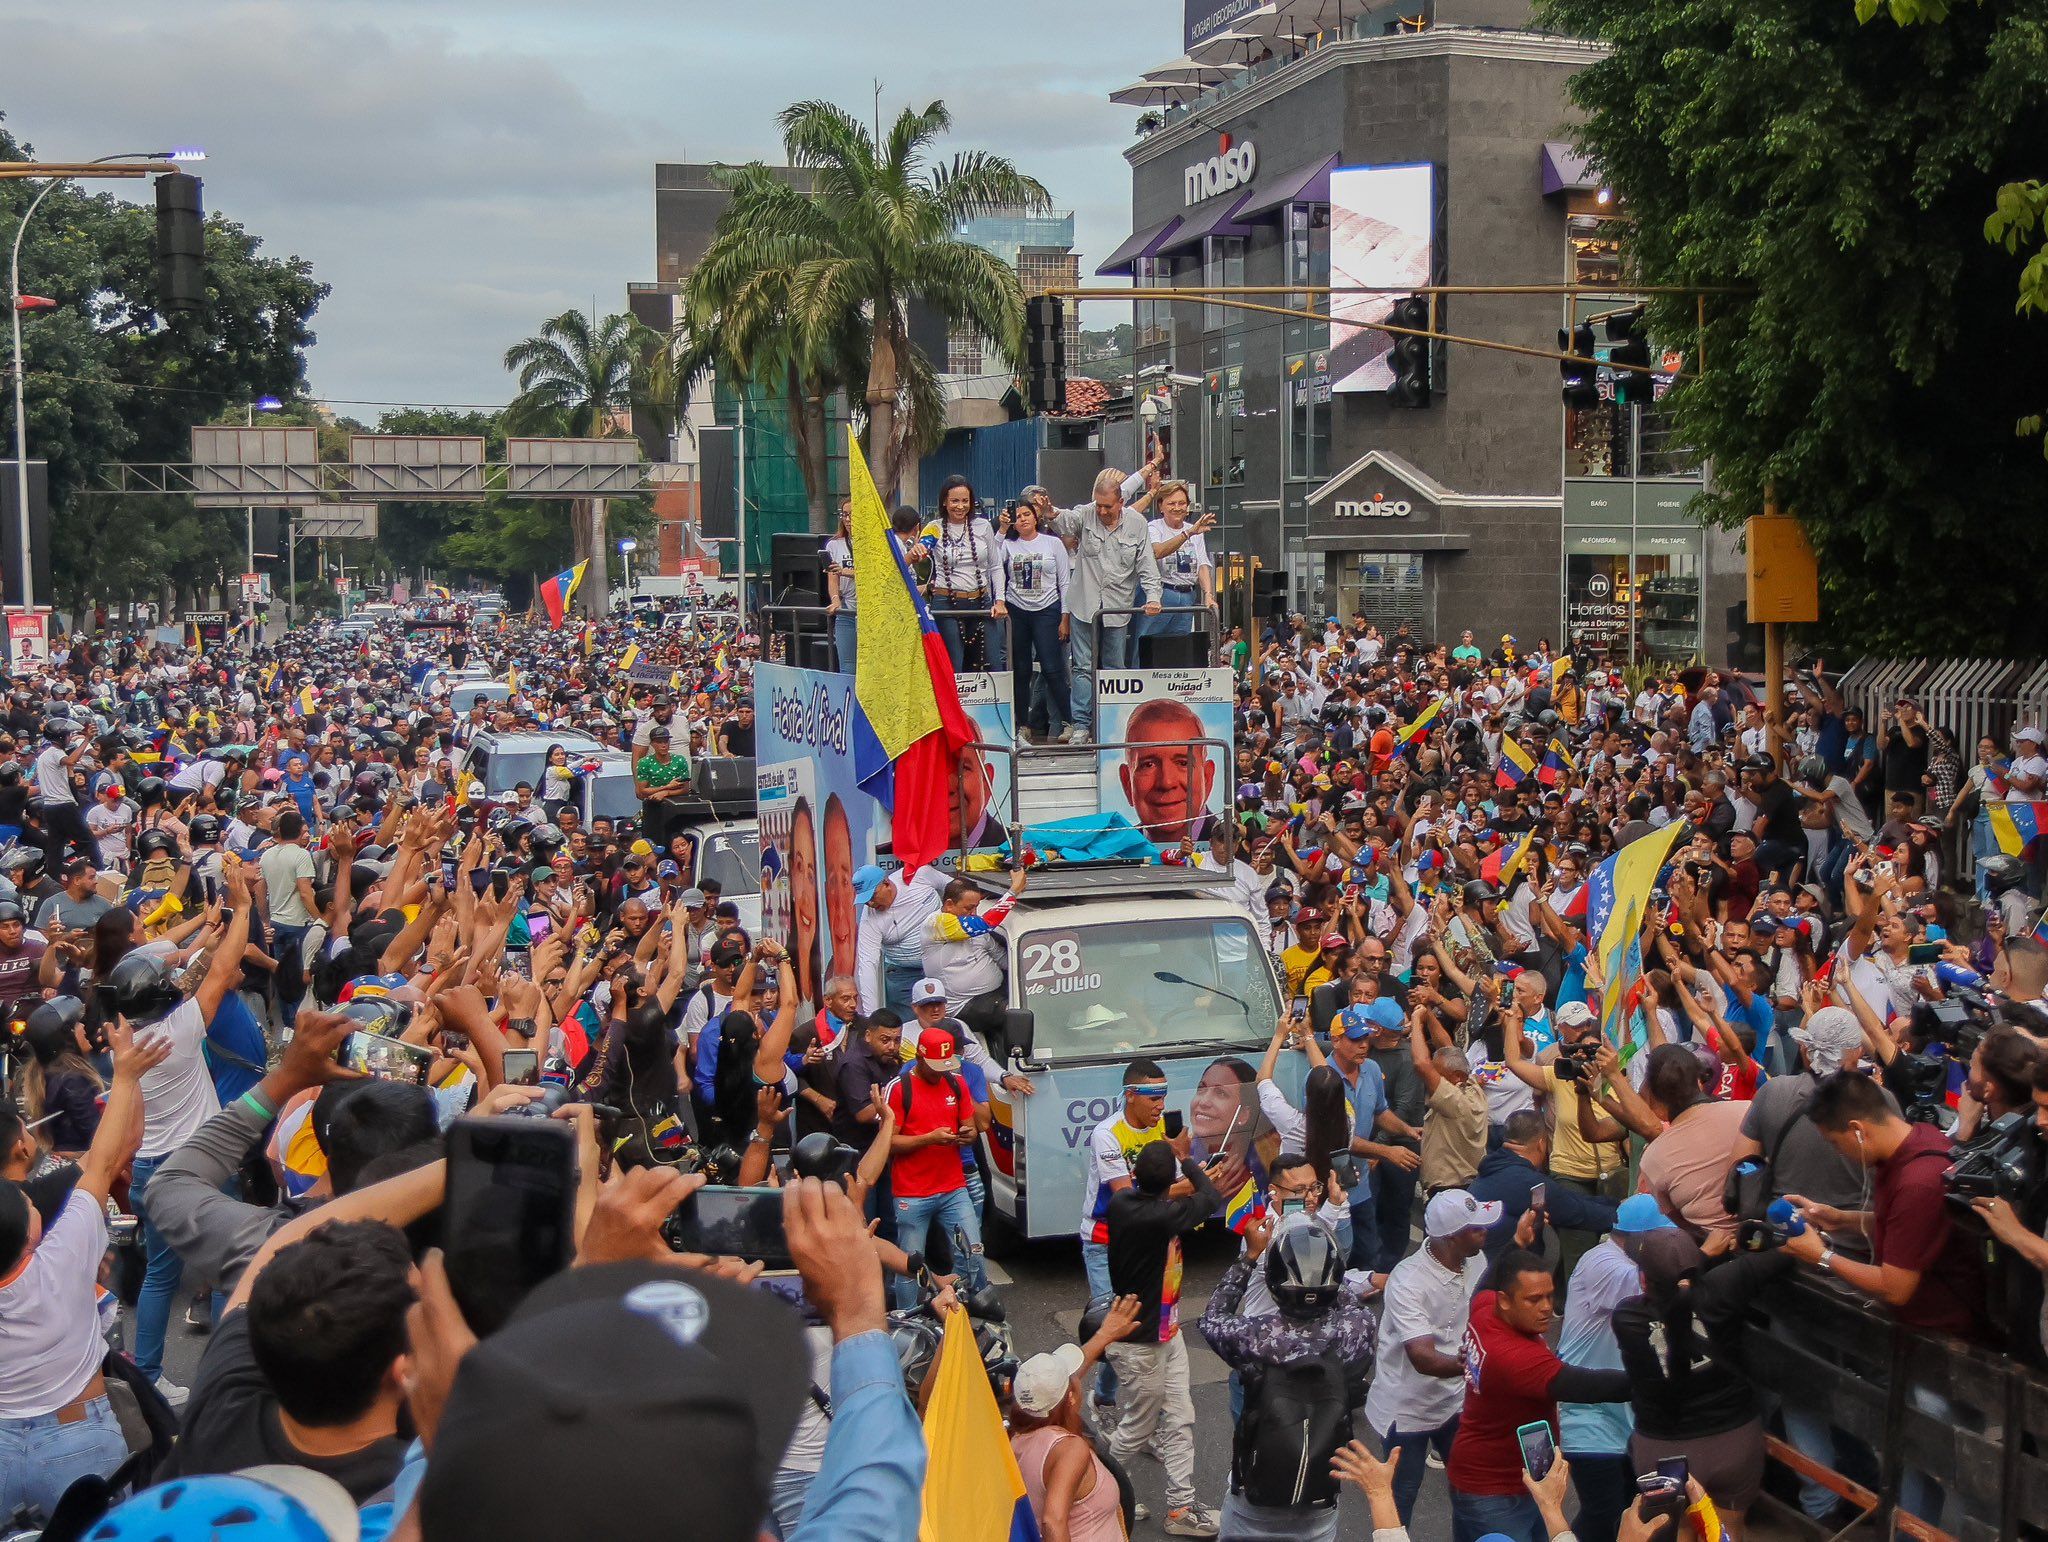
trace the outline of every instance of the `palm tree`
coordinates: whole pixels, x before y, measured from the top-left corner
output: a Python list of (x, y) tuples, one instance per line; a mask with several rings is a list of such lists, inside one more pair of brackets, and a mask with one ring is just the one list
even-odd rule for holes
[(1051, 204), (1045, 188), (1002, 157), (967, 151), (943, 165), (929, 162), (931, 144), (952, 125), (943, 102), (900, 114), (881, 143), (851, 114), (828, 102), (794, 103), (779, 115), (788, 164), (813, 173), (808, 194), (775, 179), (759, 167), (736, 168), (726, 174), (734, 196), (692, 281), (707, 296), (739, 296), (753, 280), (765, 291), (772, 272), (793, 331), (822, 370), (825, 344), (857, 325), (865, 335), (868, 458), (886, 495), (895, 489), (909, 454), (934, 446), (945, 427), (934, 366), (909, 340), (906, 306), (917, 299), (948, 321), (972, 325), (1014, 366), (1022, 349), (1023, 297), (1015, 272), (997, 256), (956, 238), (961, 221), (1002, 207), (1041, 212)]
[[(628, 314), (615, 314), (597, 322), (573, 309), (542, 323), (539, 333), (512, 346), (505, 355), (505, 367), (517, 375), (521, 393), (505, 410), (506, 427), (513, 434), (533, 432), (575, 437), (607, 437), (627, 432), (626, 416), (644, 389), (648, 359), (660, 349), (660, 338)], [(609, 606), (605, 499), (593, 498), (570, 501), (574, 558), (591, 563), (578, 597), (586, 615), (603, 615)]]

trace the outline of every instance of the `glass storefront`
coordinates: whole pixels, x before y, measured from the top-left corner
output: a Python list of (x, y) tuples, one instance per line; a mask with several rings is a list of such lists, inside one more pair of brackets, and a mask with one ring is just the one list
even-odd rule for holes
[(1564, 532), (1566, 649), (1582, 667), (1617, 667), (1631, 663), (1685, 663), (1703, 654), (1702, 585), (1704, 570), (1704, 534), (1697, 526), (1638, 522), (1670, 516), (1670, 510), (1683, 506), (1684, 484), (1641, 484), (1641, 497), (1630, 497), (1633, 484), (1591, 479), (1566, 484), (1567, 523)]
[(1239, 364), (1210, 368), (1205, 375), (1205, 431), (1204, 484), (1209, 490), (1241, 485), (1245, 477), (1245, 438), (1248, 428), (1243, 381), (1244, 367)]
[(1343, 617), (1364, 613), (1386, 634), (1405, 619), (1421, 637), (1434, 635), (1433, 602), (1422, 553), (1343, 553), (1334, 555), (1337, 589), (1334, 612)]
[(1327, 477), (1331, 471), (1331, 430), (1332, 398), (1327, 349), (1289, 356), (1285, 361), (1284, 394), (1288, 425), (1286, 476), (1291, 480), (1313, 480)]

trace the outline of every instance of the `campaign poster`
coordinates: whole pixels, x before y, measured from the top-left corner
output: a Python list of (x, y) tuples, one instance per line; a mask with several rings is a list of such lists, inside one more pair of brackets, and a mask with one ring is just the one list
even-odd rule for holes
[(1007, 671), (961, 671), (955, 678), (963, 710), (976, 729), (976, 744), (963, 752), (952, 799), (954, 846), (962, 851), (998, 847), (1007, 839), (1007, 825), (1015, 818), (1011, 760), (1001, 751), (1016, 741), (1013, 676)]
[(1122, 814), (1159, 846), (1173, 847), (1188, 839), (1204, 843), (1212, 824), (1225, 814), (1232, 787), (1232, 674), (1225, 668), (1104, 671), (1098, 676), (1097, 697), (1099, 799), (1101, 812)]
[[(753, 672), (757, 730), (756, 770), (764, 886), (763, 929), (790, 949), (802, 1001), (815, 1004), (821, 999), (823, 981), (835, 974), (855, 974), (858, 920), (851, 879), (857, 868), (876, 862), (889, 837), (889, 819), (879, 803), (856, 785), (852, 733), (854, 708), (853, 677), (764, 663)], [(779, 904), (772, 899), (778, 882), (785, 897)]]

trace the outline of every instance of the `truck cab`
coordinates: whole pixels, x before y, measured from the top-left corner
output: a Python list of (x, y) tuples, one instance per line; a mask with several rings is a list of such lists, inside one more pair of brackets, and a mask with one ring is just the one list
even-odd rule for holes
[[(1098, 1123), (1121, 1109), (1123, 1069), (1135, 1058), (1155, 1060), (1166, 1070), (1170, 1107), (1184, 1112), (1198, 1159), (1229, 1150), (1260, 1175), (1271, 1131), (1257, 1109), (1256, 1070), (1283, 1009), (1280, 985), (1243, 909), (1231, 901), (1227, 876), (1197, 869), (1146, 864), (1079, 865), (1033, 869), (1025, 894), (1004, 923), (1010, 977), (1002, 1041), (988, 1048), (1034, 1081), (1029, 1096), (990, 1087), (992, 1124), (987, 1145), (991, 1215), (1003, 1227), (1027, 1238), (1076, 1235), (1085, 1198), (1090, 1136)], [(1004, 872), (967, 872), (993, 898), (1008, 889)], [(1289, 1055), (1289, 1081), (1300, 1079), (1300, 1056)]]

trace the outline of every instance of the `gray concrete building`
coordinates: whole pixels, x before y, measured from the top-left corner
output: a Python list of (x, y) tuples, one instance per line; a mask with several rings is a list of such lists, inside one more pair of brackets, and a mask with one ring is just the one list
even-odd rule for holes
[[(1220, 548), (1286, 570), (1297, 610), (1412, 623), (1427, 636), (1545, 639), (1607, 664), (1727, 656), (1727, 605), (1741, 593), (1729, 543), (1683, 518), (1698, 472), (1660, 430), (1656, 406), (1618, 407), (1604, 370), (1597, 405), (1565, 409), (1556, 361), (1450, 344), (1432, 349), (1430, 405), (1411, 409), (1388, 400), (1387, 335), (1343, 325), (1342, 316), (1383, 317), (1391, 299), (1338, 297), (1335, 324), (1184, 301), (1136, 301), (1139, 389), (1153, 397), (1146, 419), (1171, 438), (1172, 469), (1220, 519)], [(1136, 286), (1614, 283), (1617, 207), (1570, 150), (1569, 76), (1598, 57), (1596, 44), (1530, 30), (1526, 0), (1411, 0), (1375, 8), (1311, 39), (1274, 40), (1272, 54), (1148, 121), (1127, 155), (1133, 178), (1132, 234), (1097, 271), (1130, 277)], [(1467, 296), (1441, 301), (1439, 330), (1550, 350), (1575, 312), (1565, 296)], [(1329, 302), (1281, 293), (1255, 303), (1328, 311)], [(1576, 318), (1617, 309), (1615, 300), (1579, 299)]]

